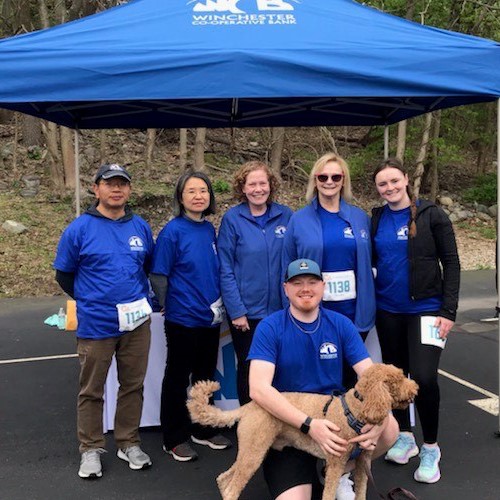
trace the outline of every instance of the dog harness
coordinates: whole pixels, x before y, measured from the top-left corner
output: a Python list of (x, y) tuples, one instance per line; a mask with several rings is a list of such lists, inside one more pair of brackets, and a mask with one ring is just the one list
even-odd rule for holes
[[(364, 427), (365, 423), (357, 419), (350, 410), (346, 401), (345, 400), (345, 394), (339, 394), (338, 391), (334, 391), (331, 396), (329, 400), (325, 405), (323, 409), (323, 414), (325, 417), (329, 407), (335, 397), (339, 397), (346, 417), (349, 425), (358, 435), (361, 434), (361, 429)], [(363, 397), (355, 389), (354, 395), (358, 400), (363, 401)]]

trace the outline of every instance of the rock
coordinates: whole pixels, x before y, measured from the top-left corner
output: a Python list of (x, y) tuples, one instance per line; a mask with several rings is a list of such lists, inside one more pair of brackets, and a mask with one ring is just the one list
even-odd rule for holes
[(22, 190), (21, 189), (20, 195), (27, 198), (36, 197), (38, 193), (38, 190), (33, 188), (26, 188)]
[(488, 214), (492, 217), (496, 218), (497, 217), (498, 205), (495, 204), (495, 205), (490, 206), (488, 209)]
[(472, 217), (472, 213), (466, 210), (462, 209), (457, 212), (455, 212), (459, 220), (465, 220), (471, 217)]
[(0, 158), (3, 160), (5, 160), (11, 157), (12, 153), (12, 152), (9, 146), (6, 146), (0, 150)]
[(439, 203), (443, 206), (450, 207), (453, 205), (453, 201), (450, 197), (444, 196), (442, 196), (438, 198)]
[(6, 220), (2, 225), (2, 228), (7, 231), (16, 234), (20, 234), (24, 232), (28, 231), (27, 227), (20, 223), (15, 221), (10, 220)]
[(455, 223), (459, 221), (459, 218), (457, 214), (455, 213), (451, 213), (449, 217), (450, 221), (453, 223)]
[(489, 215), (488, 208), (487, 206), (480, 204), (475, 204), (475, 207), (477, 211), (478, 212)]
[(476, 215), (477, 218), (483, 221), (487, 222), (492, 220), (491, 216), (486, 213), (480, 212), (479, 211)]

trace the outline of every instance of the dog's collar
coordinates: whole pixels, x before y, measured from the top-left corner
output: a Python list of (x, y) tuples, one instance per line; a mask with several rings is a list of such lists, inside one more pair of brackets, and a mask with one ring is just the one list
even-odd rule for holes
[[(335, 397), (341, 397), (342, 404), (345, 412), (346, 409), (348, 410), (350, 415), (354, 418), (348, 407), (346, 401), (345, 403), (344, 395), (338, 390), (334, 390), (331, 395), (330, 398), (325, 405), (323, 409), (323, 415), (326, 416), (328, 409)], [(356, 397), (359, 401), (363, 401), (363, 398), (355, 388), (354, 393), (354, 397)], [(351, 425), (350, 422), (349, 425)]]

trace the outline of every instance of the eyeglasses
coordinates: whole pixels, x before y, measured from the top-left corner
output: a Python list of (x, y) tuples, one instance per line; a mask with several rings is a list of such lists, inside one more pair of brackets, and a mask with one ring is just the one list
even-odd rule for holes
[(319, 182), (323, 183), (327, 182), (329, 178), (334, 182), (340, 182), (344, 176), (343, 174), (334, 174), (330, 175), (326, 174), (317, 174), (316, 177)]

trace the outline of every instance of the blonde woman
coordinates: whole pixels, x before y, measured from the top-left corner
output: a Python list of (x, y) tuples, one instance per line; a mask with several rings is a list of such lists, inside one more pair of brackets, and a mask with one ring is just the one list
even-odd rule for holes
[[(337, 312), (351, 319), (364, 340), (375, 322), (375, 295), (371, 261), (370, 219), (364, 211), (350, 204), (352, 197), (350, 174), (346, 161), (337, 154), (327, 153), (317, 160), (310, 173), (306, 196), (308, 205), (294, 214), (290, 221), (283, 248), (282, 263), (283, 270), (291, 262), (298, 258), (307, 258), (318, 262), (321, 268), (326, 286), (322, 304), (326, 308)], [(344, 386), (352, 386), (356, 380), (354, 374), (346, 368), (344, 372)]]

